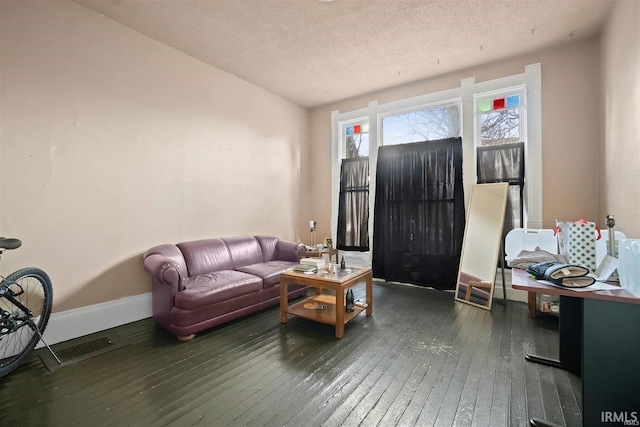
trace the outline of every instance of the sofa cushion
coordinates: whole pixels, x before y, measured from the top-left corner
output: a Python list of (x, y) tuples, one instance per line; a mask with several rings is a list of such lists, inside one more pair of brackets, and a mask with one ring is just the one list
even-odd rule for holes
[(269, 288), (278, 285), (280, 280), (280, 273), (284, 270), (299, 265), (296, 262), (274, 260), (270, 261), (246, 266), (238, 268), (239, 271), (257, 276), (263, 279), (263, 289)]
[(189, 276), (194, 276), (215, 271), (228, 270), (233, 269), (231, 255), (225, 243), (220, 239), (207, 239), (203, 240), (181, 243), (177, 244), (183, 255), (185, 260)]
[(231, 237), (222, 239), (227, 246), (230, 253), (233, 264), (233, 269), (237, 270), (241, 267), (258, 263), (263, 262), (263, 255), (261, 246), (253, 236), (244, 237)]
[(270, 236), (255, 236), (256, 239), (260, 244), (263, 255), (263, 261), (265, 262), (273, 260), (278, 258), (277, 254), (277, 250), (278, 238)]
[(184, 282), (185, 289), (177, 294), (175, 298), (175, 307), (186, 310), (195, 309), (248, 294), (260, 291), (262, 287), (263, 280), (259, 277), (238, 271), (230, 270), (219, 271), (202, 274), (187, 278)]

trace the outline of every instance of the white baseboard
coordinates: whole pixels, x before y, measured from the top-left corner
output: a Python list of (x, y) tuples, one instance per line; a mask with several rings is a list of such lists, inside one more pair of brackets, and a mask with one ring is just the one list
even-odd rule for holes
[(371, 259), (371, 252), (344, 251), (339, 251), (339, 256), (341, 260), (343, 256), (344, 257), (346, 265), (350, 266), (359, 267), (371, 267), (372, 262)]
[[(362, 267), (371, 266), (371, 252), (363, 252), (339, 251), (340, 258), (344, 256), (347, 265)], [(507, 285), (506, 291), (507, 299), (515, 301), (524, 302), (528, 302), (528, 292), (514, 289), (511, 286), (511, 269), (505, 269), (505, 281)], [(494, 298), (502, 299), (503, 295), (503, 289), (501, 273), (498, 267), (496, 274), (494, 292)]]
[[(517, 290), (512, 288), (510, 284), (507, 284), (507, 288), (506, 290), (508, 300), (524, 302), (528, 302), (528, 295), (526, 291)], [(497, 282), (494, 289), (494, 299), (502, 299), (503, 295), (502, 283)]]
[[(506, 290), (507, 295), (507, 299), (515, 301), (526, 302), (528, 301), (528, 292), (514, 289), (511, 286), (511, 270), (505, 270), (505, 281), (507, 285)], [(499, 268), (497, 271), (495, 284), (494, 291), (494, 298), (503, 298), (503, 287), (501, 274)]]
[[(52, 314), (44, 334), (45, 341), (51, 345), (105, 330), (147, 318), (152, 317), (152, 301), (151, 292), (146, 293), (88, 306)], [(527, 302), (527, 292), (511, 289), (511, 273), (508, 269), (505, 273), (505, 280), (507, 284), (507, 298), (516, 301)], [(349, 257), (354, 265), (365, 264), (368, 260), (366, 254), (358, 254), (354, 256), (350, 253), (346, 253), (345, 258)], [(500, 274), (498, 270), (494, 292), (494, 298), (501, 298), (503, 294)], [(39, 342), (38, 348), (43, 345)]]
[[(44, 333), (44, 340), (50, 345), (91, 334), (122, 325), (147, 318), (152, 317), (152, 301), (151, 292), (146, 293), (88, 306), (52, 314)], [(41, 341), (37, 347), (43, 347)]]

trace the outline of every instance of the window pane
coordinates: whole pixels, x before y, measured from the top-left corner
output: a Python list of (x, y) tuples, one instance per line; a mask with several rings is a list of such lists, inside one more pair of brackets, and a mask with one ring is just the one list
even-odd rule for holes
[(503, 230), (503, 239), (507, 233), (513, 229), (523, 227), (523, 205), (522, 194), (525, 176), (524, 161), (524, 142), (515, 143), (517, 144), (478, 147), (476, 150), (477, 160), (477, 183), (509, 182), (509, 190)]
[(337, 245), (338, 250), (348, 250), (365, 251), (369, 250), (368, 220), (369, 216), (369, 157), (342, 160), (340, 175), (340, 188), (338, 212)]
[(346, 135), (346, 158), (367, 157), (369, 156), (369, 133), (361, 133), (353, 135)]
[(520, 108), (509, 108), (493, 111), (483, 112), (480, 115), (481, 141), (481, 146), (507, 144), (521, 141), (520, 134)]
[(460, 136), (460, 113), (458, 105), (449, 105), (449, 106), (433, 108), (386, 117), (382, 121), (383, 145), (391, 145), (415, 142), (434, 140)]

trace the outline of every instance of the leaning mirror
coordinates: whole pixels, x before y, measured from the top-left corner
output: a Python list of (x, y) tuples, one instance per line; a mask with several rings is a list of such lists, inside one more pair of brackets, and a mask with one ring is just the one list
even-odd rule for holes
[(494, 183), (472, 185), (459, 267), (455, 298), (456, 300), (487, 309), (491, 309), (495, 279), (500, 249), (508, 190), (508, 183)]

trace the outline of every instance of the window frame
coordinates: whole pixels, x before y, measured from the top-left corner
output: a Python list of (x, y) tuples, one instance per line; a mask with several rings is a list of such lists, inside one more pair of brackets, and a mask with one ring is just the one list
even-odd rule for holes
[(522, 73), (476, 83), (474, 77), (462, 78), (460, 86), (436, 92), (381, 104), (376, 101), (371, 101), (366, 108), (341, 113), (338, 109), (331, 112), (332, 143), (331, 153), (332, 171), (332, 184), (331, 229), (332, 237), (336, 239), (339, 188), (340, 160), (346, 153), (346, 141), (341, 141), (342, 126), (368, 117), (369, 127), (369, 172), (370, 176), (369, 189), (369, 226), (370, 252), (360, 254), (363, 265), (371, 265), (371, 249), (373, 245), (373, 208), (375, 201), (375, 183), (376, 169), (378, 148), (382, 145), (382, 118), (454, 102), (460, 102), (460, 131), (463, 142), (463, 156), (468, 159), (463, 164), (463, 176), (470, 177), (464, 182), (465, 198), (468, 202), (471, 185), (477, 181), (476, 161), (477, 110), (474, 95), (490, 96), (491, 93), (500, 93), (522, 87), (524, 97), (522, 103), (527, 105), (520, 119), (525, 121), (525, 132), (520, 134), (525, 143), (525, 185), (524, 192), (525, 228), (542, 229), (542, 152), (541, 63), (525, 65)]

